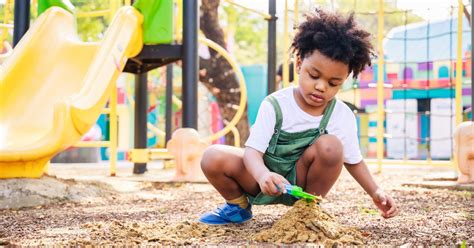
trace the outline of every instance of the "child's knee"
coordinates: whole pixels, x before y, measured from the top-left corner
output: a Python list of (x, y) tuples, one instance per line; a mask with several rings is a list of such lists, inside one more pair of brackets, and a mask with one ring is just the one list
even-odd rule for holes
[(319, 137), (315, 143), (315, 148), (319, 159), (331, 165), (338, 164), (342, 165), (343, 157), (343, 146), (340, 140), (336, 136), (332, 135), (323, 135)]
[(224, 159), (223, 151), (222, 150), (220, 146), (221, 145), (210, 145), (204, 152), (201, 161), (201, 167), (204, 172), (214, 170), (216, 167), (217, 169)]

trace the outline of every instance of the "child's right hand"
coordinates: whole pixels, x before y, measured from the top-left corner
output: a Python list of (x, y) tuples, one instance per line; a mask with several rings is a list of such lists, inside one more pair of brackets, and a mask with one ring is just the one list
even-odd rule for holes
[(284, 177), (276, 173), (272, 172), (268, 172), (261, 176), (261, 177), (258, 181), (261, 190), (264, 194), (272, 196), (276, 196), (282, 194), (282, 193), (286, 193), (285, 184), (290, 184)]

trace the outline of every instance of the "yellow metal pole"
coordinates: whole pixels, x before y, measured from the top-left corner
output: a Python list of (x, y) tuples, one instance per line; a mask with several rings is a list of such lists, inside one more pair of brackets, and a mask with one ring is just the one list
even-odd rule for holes
[(113, 18), (114, 15), (118, 8), (120, 3), (116, 0), (109, 0), (110, 8), (110, 12), (108, 17), (109, 21), (110, 22)]
[(456, 63), (455, 98), (455, 122), (457, 127), (462, 121), (462, 55), (462, 46), (463, 24), (463, 5), (462, 0), (458, 0), (458, 6), (459, 4), (458, 10), (457, 33), (457, 58)]
[[(235, 73), (238, 79), (240, 88), (241, 95), (238, 107), (236, 112), (233, 118), (227, 123), (225, 127), (217, 132), (203, 139), (209, 143), (223, 136), (232, 131), (232, 129), (238, 122), (242, 116), (244, 112), (246, 107), (247, 97), (247, 91), (244, 77), (237, 63), (233, 57), (223, 48), (219, 45), (211, 40), (203, 37), (198, 37), (198, 41), (203, 44), (214, 50), (228, 61)], [(132, 106), (135, 104), (133, 98), (130, 94), (131, 90), (130, 84), (127, 83), (127, 93), (126, 95), (128, 100)], [(182, 103), (180, 99), (173, 95), (173, 104), (177, 105), (178, 108), (181, 108)], [(152, 125), (147, 127), (153, 131), (158, 131), (152, 128), (151, 129)]]
[(110, 141), (80, 141), (76, 143), (75, 142), (74, 147), (110, 147)]
[(183, 0), (176, 0), (177, 6), (177, 11), (178, 13), (175, 18), (175, 39), (179, 42), (181, 42), (182, 38), (182, 34), (183, 22), (182, 24), (183, 16)]
[(118, 141), (117, 124), (117, 86), (116, 82), (113, 82), (112, 89), (112, 93), (109, 101), (110, 115), (110, 125), (109, 123), (110, 131), (109, 135), (110, 137), (110, 145), (109, 149), (110, 149), (109, 155), (110, 167), (110, 176), (116, 176), (117, 152)]
[(43, 170), (43, 173), (47, 175), (49, 175), (49, 170), (51, 162), (52, 161), (48, 161), (45, 166)]
[(108, 15), (112, 16), (113, 12), (109, 9), (106, 10), (89, 11), (87, 12), (78, 12), (76, 15), (77, 18), (94, 17), (106, 16)]
[(269, 20), (271, 19), (271, 16), (267, 13), (262, 12), (245, 6), (238, 3), (233, 0), (225, 0), (226, 2), (230, 4), (241, 8), (247, 11), (255, 13), (263, 17), (264, 19)]
[[(294, 0), (294, 23), (293, 36), (294, 38), (299, 24), (299, 11), (298, 0)], [(293, 60), (293, 83), (296, 85), (298, 85), (299, 79), (299, 75), (297, 72), (297, 63), (296, 65), (297, 57), (295, 53)]]
[(377, 111), (378, 115), (377, 124), (377, 160), (378, 168), (377, 173), (381, 173), (382, 169), (382, 162), (384, 154), (384, 144), (383, 140), (384, 136), (384, 53), (383, 48), (384, 14), (384, 0), (379, 0), (378, 17), (378, 32), (377, 39), (378, 57), (378, 61), (377, 78), (378, 76), (377, 85)]
[(10, 8), (11, 0), (7, 0), (4, 5), (5, 10), (4, 11), (3, 25), (4, 24), (7, 26), (3, 27), (2, 38), (2, 39), (0, 43), (0, 51), (3, 51), (4, 47), (3, 43), (5, 42), (8, 36), (8, 22), (10, 18)]
[(211, 40), (202, 37), (198, 37), (198, 41), (206, 45), (214, 50), (225, 58), (231, 66), (234, 71), (235, 72), (239, 82), (240, 90), (241, 95), (239, 105), (237, 111), (231, 121), (221, 130), (204, 139), (209, 143), (221, 137), (231, 131), (232, 127), (235, 127), (245, 110), (247, 99), (247, 91), (245, 81), (243, 74), (238, 65), (232, 57), (226, 50), (216, 43)]
[(234, 146), (236, 147), (240, 147), (240, 134), (238, 129), (234, 126), (231, 129), (231, 131), (234, 137)]
[(31, 3), (31, 5), (33, 16), (38, 17), (38, 0), (32, 0)]
[(154, 133), (161, 139), (165, 138), (166, 133), (155, 126), (152, 123), (148, 122), (147, 123), (147, 128)]
[(283, 55), (282, 75), (283, 81), (283, 88), (285, 88), (289, 86), (289, 56), (288, 52), (289, 44), (288, 19), (288, 0), (285, 0), (284, 22), (284, 31), (283, 50), (284, 48)]

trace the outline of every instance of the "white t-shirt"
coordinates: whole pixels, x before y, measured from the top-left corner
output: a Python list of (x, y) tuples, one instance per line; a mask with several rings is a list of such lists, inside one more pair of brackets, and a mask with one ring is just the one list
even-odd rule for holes
[[(362, 160), (357, 133), (357, 126), (355, 116), (348, 106), (341, 101), (337, 100), (332, 113), (328, 124), (326, 128), (329, 134), (335, 135), (342, 142), (344, 158), (344, 163), (354, 164), (358, 163)], [(293, 133), (319, 127), (319, 124), (322, 119), (323, 115), (319, 116), (313, 116), (305, 112), (298, 106), (293, 93), (294, 87), (288, 87), (272, 94), (279, 104), (282, 112), (282, 125), (281, 129), (286, 132)], [(253, 148), (263, 153), (265, 153), (274, 132), (276, 117), (275, 111), (273, 105), (268, 101), (263, 101), (259, 109), (256, 120), (251, 129), (250, 135), (244, 146)]]

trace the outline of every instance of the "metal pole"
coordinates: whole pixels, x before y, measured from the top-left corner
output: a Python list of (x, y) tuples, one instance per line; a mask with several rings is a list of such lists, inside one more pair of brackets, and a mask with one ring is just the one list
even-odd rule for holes
[[(294, 3), (294, 27), (293, 36), (294, 38), (296, 34), (295, 29), (296, 31), (299, 24), (299, 9), (298, 0), (295, 0)], [(294, 85), (298, 85), (299, 81), (299, 75), (297, 72), (297, 62), (296, 64), (297, 59), (297, 55), (295, 53), (293, 60), (293, 83)]]
[(166, 68), (166, 103), (165, 124), (165, 130), (166, 134), (165, 138), (165, 142), (167, 142), (171, 139), (172, 129), (172, 109), (173, 83), (173, 66), (172, 64), (168, 64)]
[(285, 88), (289, 86), (289, 38), (288, 25), (289, 21), (288, 10), (288, 0), (285, 0), (284, 22), (284, 32), (283, 45), (284, 49), (283, 54), (282, 75), (283, 81), (283, 87)]
[(268, 21), (268, 46), (267, 61), (268, 65), (267, 72), (267, 93), (268, 95), (275, 91), (276, 69), (276, 19), (277, 21), (276, 14), (276, 0), (269, 0), (269, 13), (271, 17)]
[(109, 151), (110, 171), (110, 176), (116, 176), (117, 153), (118, 139), (118, 129), (117, 131), (118, 126), (117, 105), (117, 82), (113, 82), (112, 90), (109, 102), (110, 113), (109, 116), (109, 142), (110, 140), (109, 147)]
[(384, 0), (379, 0), (378, 19), (378, 28), (377, 43), (378, 51), (377, 84), (377, 112), (378, 116), (377, 121), (377, 147), (376, 151), (378, 167), (377, 173), (381, 173), (382, 169), (382, 162), (384, 155), (384, 60), (383, 41), (384, 19)]
[(471, 120), (474, 121), (474, 67), (472, 64), (474, 57), (474, 51), (472, 43), (474, 40), (474, 33), (472, 29), (472, 15), (474, 15), (474, 5), (471, 3), (471, 26)]
[(30, 14), (30, 1), (28, 0), (15, 0), (14, 11), (14, 27), (13, 46), (15, 47), (29, 28)]
[(456, 66), (455, 96), (455, 122), (457, 127), (462, 121), (462, 55), (463, 57), (462, 50), (462, 46), (463, 24), (463, 5), (462, 0), (458, 0), (458, 14), (457, 19), (458, 17), (457, 26), (457, 55)]
[[(139, 73), (135, 75), (135, 110), (134, 127), (135, 125), (134, 145), (135, 149), (147, 149), (147, 72), (144, 73)], [(147, 163), (135, 163), (133, 171), (134, 174), (142, 174), (146, 172)]]
[(198, 1), (194, 0), (185, 0), (183, 7), (183, 127), (193, 128), (197, 129), (197, 89), (199, 61), (198, 60), (198, 25), (199, 21), (198, 16)]

